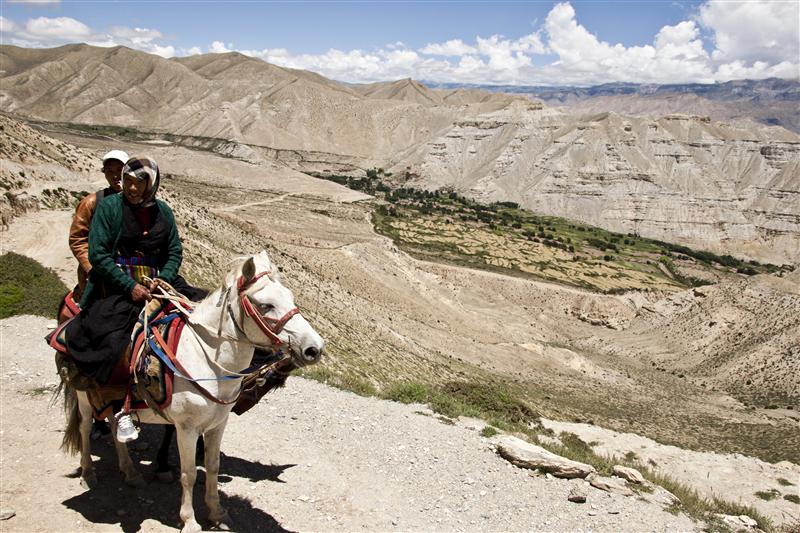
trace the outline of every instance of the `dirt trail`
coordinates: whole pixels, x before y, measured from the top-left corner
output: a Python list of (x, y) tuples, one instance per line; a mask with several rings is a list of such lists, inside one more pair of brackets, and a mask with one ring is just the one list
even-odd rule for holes
[(290, 193), (288, 194), (283, 194), (270, 199), (261, 201), (246, 203), (247, 204), (224, 206), (226, 207), (216, 208), (212, 209), (212, 212), (229, 212), (236, 211), (250, 207), (255, 206), (259, 206), (279, 202), (284, 200), (288, 197), (293, 195)]
[[(599, 530), (656, 531), (697, 529), (688, 518), (669, 514), (654, 504), (590, 489), (587, 505), (568, 503), (570, 481), (529, 476), (529, 471), (513, 467), (490, 449), (488, 440), (480, 436), (478, 424), (444, 425), (423, 407), (361, 397), (293, 376), (285, 387), (241, 417), (232, 416), (222, 445), (221, 489), (238, 531), (420, 531)], [(58, 450), (64, 418), (59, 406), (48, 407), (55, 376), (51, 353), (42, 342), (48, 320), (36, 317), (17, 317), (0, 321), (2, 352), (0, 359), (0, 434), (2, 507), (17, 514), (0, 524), (0, 531), (174, 531), (178, 526), (179, 483), (163, 485), (153, 480), (152, 457), (162, 430), (148, 427), (142, 437), (151, 449), (132, 453), (149, 482), (146, 489), (126, 488), (117, 473), (113, 448), (102, 442), (93, 442), (100, 487), (89, 492), (73, 476), (78, 458), (66, 457)], [(201, 490), (195, 491), (198, 517), (205, 517)]]
[(5, 253), (11, 251), (33, 258), (45, 266), (53, 269), (67, 286), (71, 288), (76, 282), (76, 274), (77, 262), (69, 249), (68, 235), (73, 213), (69, 210), (42, 210), (27, 213), (13, 220), (7, 231), (3, 233), (0, 242), (0, 253)]

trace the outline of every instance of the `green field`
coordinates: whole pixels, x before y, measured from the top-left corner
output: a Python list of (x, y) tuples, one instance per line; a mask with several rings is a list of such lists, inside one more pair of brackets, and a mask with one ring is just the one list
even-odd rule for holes
[(622, 234), (557, 217), (536, 214), (510, 202), (482, 204), (449, 191), (430, 191), (408, 188), (391, 188), (381, 181), (377, 171), (369, 171), (367, 177), (318, 176), (373, 195), (380, 199), (373, 213), (373, 222), (377, 232), (391, 238), (405, 251), (419, 258), (556, 282), (606, 293), (648, 289), (675, 290), (712, 283), (726, 276), (759, 274), (778, 270), (777, 266), (742, 261), (729, 255), (722, 256), (680, 245), (649, 239), (633, 234)]

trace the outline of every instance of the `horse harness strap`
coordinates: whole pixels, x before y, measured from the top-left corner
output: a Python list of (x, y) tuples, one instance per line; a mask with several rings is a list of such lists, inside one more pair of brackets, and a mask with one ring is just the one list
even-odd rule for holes
[[(245, 291), (261, 278), (268, 275), (269, 271), (264, 271), (247, 280), (242, 276), (237, 281), (237, 287), (239, 294), (240, 305), (245, 315), (252, 319), (263, 333), (273, 342), (274, 346), (279, 347), (284, 343), (279, 339), (278, 334), (282, 331), (286, 324), (291, 318), (300, 313), (299, 309), (296, 307), (290, 310), (280, 318), (276, 319), (261, 314), (251, 302)], [(241, 329), (229, 308), (229, 312), (237, 329)]]
[[(220, 405), (229, 405), (237, 402), (241, 393), (241, 387), (234, 398), (229, 401), (223, 401), (217, 398), (205, 388), (196, 381), (182, 365), (159, 333), (155, 328), (151, 330), (154, 338), (163, 353), (180, 376), (190, 381), (197, 390), (205, 397), (209, 400)], [(156, 348), (151, 341), (151, 348)]]

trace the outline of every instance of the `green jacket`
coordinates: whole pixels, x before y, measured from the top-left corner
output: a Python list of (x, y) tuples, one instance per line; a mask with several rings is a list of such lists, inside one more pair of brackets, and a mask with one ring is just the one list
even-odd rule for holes
[[(89, 258), (92, 268), (80, 305), (83, 309), (95, 299), (94, 293), (98, 284), (104, 281), (117, 292), (128, 295), (137, 283), (117, 266), (115, 260), (118, 242), (121, 235), (123, 222), (123, 194), (115, 194), (104, 199), (97, 207), (92, 219), (89, 236)], [(170, 227), (168, 247), (158, 266), (159, 273), (158, 277), (169, 283), (174, 281), (182, 261), (182, 247), (172, 211), (166, 203), (156, 200), (160, 213)]]

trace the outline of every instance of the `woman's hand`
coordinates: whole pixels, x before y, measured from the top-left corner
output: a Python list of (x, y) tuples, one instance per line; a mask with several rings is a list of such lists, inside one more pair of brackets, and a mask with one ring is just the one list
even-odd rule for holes
[(143, 303), (149, 301), (152, 297), (150, 291), (145, 287), (137, 283), (131, 291), (131, 297), (134, 302), (139, 303)]

